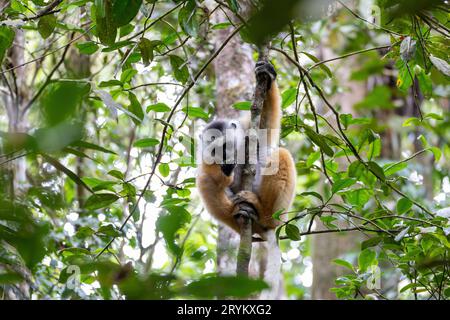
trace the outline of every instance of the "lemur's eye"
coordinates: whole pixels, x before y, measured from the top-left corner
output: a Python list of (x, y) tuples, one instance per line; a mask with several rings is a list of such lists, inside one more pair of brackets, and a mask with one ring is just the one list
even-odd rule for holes
[(231, 125), (232, 128), (234, 129), (238, 128), (237, 127), (236, 123), (232, 122)]
[(211, 139), (211, 141), (214, 141), (216, 137), (214, 136), (212, 136)]

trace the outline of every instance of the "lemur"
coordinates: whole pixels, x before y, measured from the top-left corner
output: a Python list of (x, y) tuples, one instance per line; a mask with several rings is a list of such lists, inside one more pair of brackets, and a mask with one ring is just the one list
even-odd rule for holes
[[(253, 226), (253, 232), (262, 236), (269, 229), (274, 229), (280, 222), (272, 218), (273, 214), (281, 209), (288, 210), (293, 201), (296, 182), (296, 172), (294, 160), (287, 149), (278, 147), (281, 113), (281, 98), (276, 82), (276, 71), (269, 62), (257, 62), (255, 69), (256, 80), (268, 79), (268, 89), (261, 114), (260, 129), (268, 129), (267, 142), (267, 157), (265, 161), (265, 167), (278, 166), (278, 170), (269, 175), (261, 174), (262, 164), (258, 161), (257, 168), (257, 176), (251, 192), (247, 190), (236, 192), (236, 187), (239, 183), (240, 172), (234, 172), (242, 169), (242, 165), (237, 164), (236, 157), (236, 151), (245, 147), (244, 133), (250, 126), (249, 110), (242, 119), (220, 119), (214, 120), (207, 125), (202, 134), (202, 148), (220, 161), (206, 162), (202, 154), (199, 164), (196, 181), (198, 189), (204, 204), (209, 213), (217, 219), (239, 233), (239, 227), (234, 216), (238, 211), (240, 203), (244, 202), (253, 206), (257, 213), (257, 221)], [(221, 155), (216, 155), (214, 150), (208, 151), (212, 144), (221, 145), (223, 151)], [(213, 131), (217, 133), (205, 139), (204, 133)]]

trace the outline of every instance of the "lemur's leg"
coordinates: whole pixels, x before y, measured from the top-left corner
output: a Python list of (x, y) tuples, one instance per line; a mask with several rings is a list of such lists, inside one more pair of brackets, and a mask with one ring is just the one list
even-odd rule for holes
[(291, 205), (295, 195), (296, 175), (295, 163), (289, 151), (283, 148), (279, 148), (272, 153), (269, 159), (268, 166), (275, 168), (278, 164), (278, 169), (273, 171), (275, 173), (268, 175), (262, 175), (258, 193), (263, 209), (260, 213), (259, 222), (268, 228), (274, 228), (280, 223), (273, 219), (272, 215), (280, 209), (288, 210)]
[(234, 204), (231, 200), (226, 191), (229, 185), (232, 183), (233, 177), (232, 175), (228, 176), (224, 174), (218, 165), (202, 165), (199, 172), (196, 182), (200, 195), (207, 210), (210, 214), (218, 220), (237, 231), (239, 230), (233, 217)]
[[(228, 194), (228, 189), (233, 180), (233, 175), (224, 174), (223, 170), (220, 169), (218, 165), (202, 165), (199, 171), (199, 175), (197, 178), (197, 186), (203, 201), (208, 212), (218, 220), (224, 223), (239, 233), (239, 227), (236, 221), (235, 216), (239, 210), (240, 206), (238, 205), (244, 202), (247, 203), (255, 209), (258, 216), (262, 209), (261, 204), (257, 195), (250, 191), (241, 191), (234, 195)], [(257, 216), (250, 216), (253, 210), (247, 206), (242, 206), (243, 212), (241, 213), (248, 215), (255, 220), (258, 220)]]
[[(234, 215), (238, 214), (241, 209), (242, 213), (253, 219), (255, 221), (259, 221), (258, 217), (260, 213), (263, 209), (259, 197), (255, 193), (251, 191), (244, 190), (237, 193), (233, 199), (233, 202), (235, 206), (234, 211)], [(256, 216), (253, 216), (253, 210), (245, 206), (240, 209), (240, 203), (245, 203), (250, 204), (253, 208), (255, 212)]]

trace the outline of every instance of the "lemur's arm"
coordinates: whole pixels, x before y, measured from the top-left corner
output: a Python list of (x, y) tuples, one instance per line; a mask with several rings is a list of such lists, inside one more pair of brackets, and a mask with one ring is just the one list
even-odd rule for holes
[(276, 81), (276, 72), (273, 66), (267, 62), (257, 62), (255, 69), (256, 80), (260, 81), (265, 78), (268, 79), (268, 84), (269, 86), (264, 103), (260, 123), (260, 129), (268, 129), (268, 133), (267, 142), (269, 147), (273, 148), (277, 146), (279, 141), (279, 133), (281, 118), (281, 96)]

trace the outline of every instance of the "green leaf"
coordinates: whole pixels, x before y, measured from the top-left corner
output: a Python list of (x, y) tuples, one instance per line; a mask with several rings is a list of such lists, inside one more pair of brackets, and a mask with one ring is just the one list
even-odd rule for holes
[(166, 163), (161, 163), (158, 167), (158, 169), (160, 173), (163, 177), (165, 177), (169, 176), (170, 172), (170, 169), (168, 164)]
[(110, 150), (90, 142), (82, 141), (81, 140), (70, 144), (73, 146), (80, 147), (78, 148), (90, 149), (98, 151), (105, 153), (113, 154), (117, 154), (116, 153)]
[(445, 60), (432, 56), (429, 57), (434, 66), (443, 74), (447, 76), (450, 76), (450, 66)]
[(405, 227), (402, 231), (398, 233), (394, 239), (397, 242), (401, 240), (405, 237), (408, 232), (410, 228), (410, 226)]
[(382, 242), (383, 238), (379, 236), (374, 236), (376, 237), (372, 237), (367, 240), (363, 241), (361, 244), (361, 250), (363, 250), (370, 247), (374, 247), (375, 246), (381, 242)]
[(112, 4), (113, 0), (95, 0), (95, 9), (96, 31), (98, 36), (101, 43), (109, 46), (114, 45), (117, 34), (117, 27), (114, 21), (112, 11)]
[(412, 79), (408, 65), (405, 63), (401, 63), (403, 64), (399, 67), (399, 71), (398, 78), (396, 84), (399, 89), (405, 92), (412, 86)]
[(229, 22), (222, 22), (224, 23), (219, 23), (215, 24), (210, 28), (214, 30), (219, 30), (226, 29), (231, 26), (233, 25)]
[(403, 198), (399, 199), (396, 205), (396, 210), (399, 215), (403, 214), (410, 210), (413, 204), (411, 200), (407, 198)]
[(153, 147), (159, 144), (159, 140), (154, 138), (143, 138), (145, 139), (141, 139), (134, 142), (133, 145), (135, 147), (142, 148)]
[(111, 224), (101, 226), (97, 231), (96, 234), (108, 236), (113, 237), (118, 237), (123, 236), (122, 232), (115, 227), (115, 226)]
[(321, 153), (318, 151), (316, 152), (314, 152), (309, 155), (306, 162), (306, 165), (309, 167), (313, 166), (314, 163), (321, 157)]
[(406, 36), (401, 43), (400, 48), (400, 55), (402, 60), (406, 62), (407, 62), (412, 59), (416, 51), (416, 41), (414, 40), (409, 36)]
[[(128, 40), (123, 40), (125, 41), (121, 41), (115, 42), (102, 49), (101, 52), (112, 52), (121, 48), (133, 45), (133, 42), (132, 42)], [(131, 60), (131, 57), (135, 57), (134, 53), (133, 55), (132, 53), (129, 58), (125, 61), (128, 62)], [(138, 59), (135, 60), (137, 61), (133, 61), (133, 62), (137, 62)]]
[(369, 266), (377, 264), (376, 253), (376, 252), (370, 249), (364, 249), (360, 254), (358, 258), (358, 262), (359, 270), (362, 272), (366, 271)]
[(354, 269), (353, 270), (353, 265), (349, 262), (345, 260), (341, 259), (334, 259), (333, 262), (334, 263), (338, 265), (342, 266), (349, 269), (353, 271)]
[(346, 178), (334, 182), (332, 188), (332, 192), (333, 194), (338, 192), (339, 191), (349, 187), (356, 183), (356, 179), (354, 178)]
[(101, 88), (104, 87), (121, 86), (124, 84), (119, 80), (113, 79), (111, 80), (99, 82), (101, 83), (97, 86)]
[[(319, 69), (320, 68), (331, 78), (333, 75), (331, 71), (328, 66), (324, 63), (323, 63), (319, 65)], [(310, 58), (315, 63), (321, 62), (320, 61), (318, 58), (311, 54), (307, 52), (303, 51), (300, 52), (303, 54), (304, 54)]]
[(322, 202), (323, 202), (323, 200), (322, 196), (318, 193), (313, 191), (308, 191), (310, 192), (304, 192), (300, 194), (303, 196), (313, 196), (317, 198)]
[(88, 198), (85, 204), (85, 208), (89, 210), (94, 210), (106, 207), (115, 202), (120, 198), (117, 195), (109, 193), (104, 193), (100, 194), (94, 194)]
[(177, 242), (178, 240), (179, 242), (178, 231), (191, 221), (191, 216), (189, 212), (184, 208), (180, 206), (170, 206), (166, 208), (168, 213), (159, 216), (156, 225), (158, 231), (162, 232), (165, 241), (169, 250), (176, 255), (178, 255), (181, 253), (181, 249)]
[(435, 160), (436, 163), (439, 162), (440, 159), (442, 155), (442, 151), (439, 148), (435, 147), (429, 147), (427, 150), (431, 151), (433, 153)]
[(405, 169), (406, 167), (407, 169), (407, 163), (405, 162), (397, 162), (399, 163), (395, 163), (384, 165), (383, 167), (384, 173), (385, 171), (385, 176), (390, 176), (397, 172)]
[(154, 46), (151, 41), (144, 37), (140, 39), (139, 44), (138, 46), (141, 53), (142, 60), (144, 65), (148, 66), (153, 59), (154, 58), (154, 54), (153, 52)]
[(186, 83), (189, 78), (189, 72), (186, 64), (184, 60), (180, 57), (176, 55), (170, 55), (169, 57), (171, 66), (173, 71), (173, 74), (174, 78), (182, 83)]
[(185, 107), (181, 110), (185, 113), (191, 118), (197, 118), (208, 119), (209, 117), (207, 113), (202, 109), (198, 107)]
[(369, 160), (370, 160), (377, 157), (381, 154), (381, 139), (378, 138), (369, 144), (369, 149), (367, 153), (367, 156)]
[(296, 226), (292, 224), (287, 224), (285, 227), (285, 231), (287, 236), (290, 240), (297, 241), (298, 241), (301, 239), (300, 232), (297, 226)]
[(120, 27), (125, 25), (132, 21), (139, 11), (142, 4), (142, 0), (112, 0), (112, 13), (113, 21), (116, 27)]
[(107, 91), (103, 90), (94, 90), (94, 91), (113, 114), (115, 115), (117, 114), (117, 110), (119, 110), (123, 112), (131, 118), (137, 121), (138, 124), (142, 120), (138, 117), (132, 112), (125, 108), (120, 104), (116, 102), (113, 98)]
[(353, 161), (348, 168), (348, 176), (351, 177), (358, 179), (362, 178), (361, 177), (364, 173), (366, 169), (364, 165), (358, 160)]
[(96, 52), (99, 48), (99, 47), (96, 43), (92, 41), (88, 41), (88, 42), (81, 43), (77, 43), (76, 46), (81, 54), (85, 54), (90, 55)]
[(146, 110), (147, 113), (151, 111), (158, 112), (167, 112), (171, 110), (165, 103), (155, 103), (157, 104), (149, 105)]
[(185, 33), (190, 36), (196, 37), (198, 32), (199, 26), (199, 21), (196, 15), (196, 11), (197, 7), (195, 0), (188, 0), (184, 6), (179, 12), (178, 17), (179, 24)]
[(137, 70), (136, 70), (132, 68), (127, 68), (129, 69), (124, 70), (121, 75), (120, 80), (123, 83), (129, 83), (132, 79), (137, 73)]
[(281, 214), (283, 214), (285, 210), (284, 209), (280, 209), (278, 210), (272, 215), (273, 219), (278, 220), (276, 221), (281, 221)]
[(62, 172), (68, 176), (68, 177), (78, 185), (82, 186), (90, 192), (93, 193), (93, 190), (77, 175), (72, 171), (59, 162), (58, 160), (46, 154), (41, 153), (41, 155), (45, 160), (45, 161), (49, 163), (58, 170)]
[(83, 226), (79, 228), (74, 236), (80, 239), (84, 239), (90, 237), (94, 234), (95, 234), (95, 231), (91, 228), (87, 226)]
[(376, 177), (382, 181), (385, 181), (386, 179), (383, 169), (376, 163), (372, 161), (371, 161), (367, 163), (368, 166), (371, 171)]
[(349, 205), (356, 206), (356, 207), (363, 208), (366, 203), (371, 199), (371, 195), (367, 189), (361, 188), (359, 189), (353, 189), (350, 191), (345, 193), (345, 198)]
[[(43, 223), (35, 219), (34, 215), (28, 208), (17, 203), (13, 203), (0, 196), (0, 241), (14, 247), (19, 254), (25, 264), (31, 271), (35, 265), (42, 261), (45, 255), (49, 254), (48, 249), (53, 250), (48, 247), (49, 244), (47, 238), (50, 228), (48, 223)], [(4, 258), (12, 257), (8, 248), (4, 244), (1, 246), (0, 263), (3, 265)], [(14, 257), (14, 261), (17, 261), (18, 267), (23, 264)]]
[(90, 251), (84, 248), (74, 247), (67, 247), (69, 248), (65, 248), (59, 251), (58, 250), (58, 254), (61, 254), (65, 256), (78, 255), (90, 255), (91, 253)]
[(416, 75), (419, 82), (419, 87), (421, 91), (426, 97), (430, 97), (432, 95), (433, 91), (433, 84), (431, 78), (429, 74), (426, 74), (424, 70), (420, 70), (422, 71), (416, 74)]
[(83, 100), (88, 94), (91, 88), (90, 84), (86, 82), (76, 81), (66, 81), (63, 80), (59, 81), (51, 82), (45, 89), (40, 100), (41, 108), (46, 122), (49, 126), (53, 126), (71, 118), (75, 117), (80, 106)]
[(108, 175), (110, 175), (120, 180), (124, 180), (124, 174), (121, 172), (117, 170), (110, 170), (108, 173)]
[(52, 14), (48, 14), (50, 15), (45, 15), (40, 18), (38, 24), (38, 30), (41, 36), (45, 39), (49, 37), (53, 32), (56, 26), (57, 20), (56, 16)]
[(297, 89), (295, 88), (290, 88), (282, 93), (282, 102), (281, 106), (283, 110), (284, 109), (291, 105), (291, 104), (295, 102), (297, 93)]
[(415, 117), (410, 117), (404, 121), (402, 125), (403, 127), (414, 126), (419, 126), (421, 123), (420, 119), (419, 119)]
[(237, 110), (250, 110), (252, 105), (252, 102), (248, 101), (244, 101), (240, 102), (234, 103), (232, 107)]
[(318, 134), (314, 131), (308, 127), (305, 127), (305, 131), (307, 135), (312, 141), (315, 144), (327, 155), (331, 158), (334, 154), (333, 150), (328, 145), (325, 138), (322, 135)]
[(128, 107), (128, 110), (134, 114), (139, 120), (139, 121), (133, 118), (134, 119), (132, 119), (135, 124), (138, 125), (141, 123), (144, 118), (144, 113), (142, 109), (142, 107), (140, 103), (137, 99), (135, 95), (131, 92), (129, 92), (129, 96), (130, 104)]
[(11, 46), (13, 42), (15, 35), (15, 34), (14, 30), (8, 27), (4, 26), (0, 26), (0, 64), (2, 63), (4, 58), (7, 51)]
[(213, 277), (209, 277), (196, 281), (192, 282), (182, 289), (182, 293), (191, 296), (202, 298), (230, 298), (228, 297), (244, 298), (268, 288), (268, 285), (262, 280), (249, 278), (242, 276), (217, 276)]
[(400, 293), (407, 291), (405, 290), (414, 289), (422, 286), (421, 284), (417, 283), (409, 283), (409, 284), (405, 286), (402, 289), (401, 287)]

